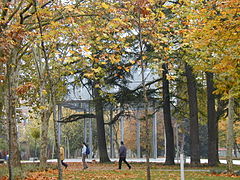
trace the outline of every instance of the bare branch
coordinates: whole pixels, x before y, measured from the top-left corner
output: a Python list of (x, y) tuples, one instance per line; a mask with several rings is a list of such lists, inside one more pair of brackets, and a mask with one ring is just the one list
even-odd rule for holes
[(97, 117), (95, 115), (90, 113), (91, 114), (74, 114), (67, 117), (64, 117), (60, 119), (62, 120), (56, 122), (62, 123), (66, 123), (73, 122), (83, 119), (88, 118), (93, 118)]

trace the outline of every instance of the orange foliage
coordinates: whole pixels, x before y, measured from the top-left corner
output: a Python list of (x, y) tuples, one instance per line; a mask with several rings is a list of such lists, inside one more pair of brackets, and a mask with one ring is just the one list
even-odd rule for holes
[(24, 85), (20, 85), (20, 86), (16, 88), (17, 95), (22, 95), (29, 91), (31, 88), (35, 88), (35, 86), (30, 82), (26, 83)]

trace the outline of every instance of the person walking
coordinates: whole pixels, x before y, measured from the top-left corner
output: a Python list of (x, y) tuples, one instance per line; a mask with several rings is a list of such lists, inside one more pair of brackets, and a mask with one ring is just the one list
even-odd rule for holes
[(83, 141), (82, 148), (82, 157), (83, 169), (87, 169), (88, 167), (86, 162), (87, 154), (87, 149), (88, 147), (86, 143), (84, 142)]
[(62, 146), (60, 146), (60, 157), (61, 163), (65, 168), (65, 170), (68, 166), (69, 165), (63, 162), (65, 157), (64, 147)]
[(119, 169), (121, 169), (122, 163), (122, 161), (124, 161), (126, 165), (127, 165), (130, 170), (131, 168), (131, 167), (127, 161), (126, 160), (127, 148), (125, 146), (123, 141), (121, 141), (121, 145), (119, 149)]

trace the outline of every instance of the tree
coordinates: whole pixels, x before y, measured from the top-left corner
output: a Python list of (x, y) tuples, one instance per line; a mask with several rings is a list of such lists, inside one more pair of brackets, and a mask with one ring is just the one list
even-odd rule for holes
[(37, 146), (37, 141), (40, 137), (40, 133), (39, 129), (35, 128), (32, 128), (31, 131), (31, 135), (33, 138), (35, 142), (35, 146), (34, 144), (35, 148), (34, 146), (35, 150), (34, 156), (37, 157), (36, 151), (37, 153), (36, 144)]
[[(235, 0), (232, 0), (227, 2), (205, 1), (196, 3), (190, 2), (186, 3), (183, 8), (187, 15), (184, 23), (188, 25), (188, 29), (183, 32), (184, 41), (186, 49), (195, 57), (188, 61), (193, 66), (195, 70), (215, 73), (216, 77), (215, 86), (216, 84), (216, 89), (213, 93), (221, 94), (223, 99), (228, 100), (230, 105), (229, 106), (230, 113), (232, 107), (231, 98), (239, 98), (239, 87), (240, 89), (239, 81), (235, 81), (234, 79), (239, 79), (240, 75), (239, 73), (238, 58), (239, 54), (238, 47), (239, 38), (237, 36), (237, 26), (238, 22), (237, 15), (239, 3)], [(233, 117), (231, 114), (228, 119), (229, 128), (226, 135), (232, 140), (231, 135), (233, 132), (232, 125)], [(228, 160), (229, 167), (231, 168), (231, 156), (229, 153)], [(232, 142), (228, 142), (228, 150), (231, 149)], [(191, 8), (185, 8), (187, 7), (193, 7)]]
[(174, 163), (175, 152), (174, 149), (174, 141), (172, 124), (171, 119), (170, 101), (169, 86), (169, 80), (168, 82), (167, 77), (168, 69), (167, 64), (164, 64), (162, 65), (163, 69), (163, 105), (164, 121), (166, 140), (166, 159), (165, 164), (169, 165), (173, 165)]
[(233, 107), (234, 109), (234, 98), (232, 97), (230, 97), (228, 101), (228, 113), (227, 130), (227, 140), (226, 138), (227, 144), (227, 157), (226, 155), (227, 161), (227, 169), (229, 172), (233, 172), (233, 161), (232, 156), (234, 140), (233, 126), (234, 122), (233, 124), (234, 118), (234, 112)]
[[(11, 5), (11, 1), (1, 1), (0, 4), (3, 8), (1, 8), (0, 13), (1, 14), (0, 19), (2, 23), (0, 25), (0, 41), (3, 42), (0, 46), (0, 62), (1, 70), (3, 74), (1, 74), (2, 80), (5, 80), (0, 85), (3, 91), (1, 91), (1, 98), (5, 95), (5, 100), (1, 102), (5, 102), (6, 114), (7, 119), (8, 123), (8, 132), (9, 154), (9, 159), (8, 163), (9, 171), (9, 179), (13, 179), (13, 167), (20, 167), (20, 156), (17, 139), (16, 116), (16, 105), (18, 101), (15, 89), (18, 83), (18, 67), (20, 58), (23, 52), (24, 52), (23, 39), (25, 36), (25, 31), (23, 27), (23, 21), (18, 22), (16, 18), (17, 16), (22, 20), (20, 14), (25, 14), (21, 9), (22, 2), (24, 1), (20, 1), (15, 4)], [(3, 105), (0, 106), (2, 112)]]
[(217, 120), (215, 106), (215, 98), (214, 93), (213, 95), (214, 90), (213, 73), (208, 72), (206, 73), (207, 87), (207, 102), (208, 120), (208, 163), (210, 166), (214, 166), (218, 164), (219, 163), (218, 154), (217, 132), (218, 132)]
[(200, 163), (199, 135), (198, 116), (197, 94), (197, 89), (196, 80), (194, 75), (192, 71), (192, 67), (186, 63), (185, 66), (187, 81), (188, 97), (189, 108), (190, 128), (190, 139), (191, 159), (191, 164), (194, 165), (199, 165)]
[(110, 162), (110, 160), (108, 156), (106, 147), (105, 130), (104, 124), (103, 111), (103, 100), (101, 96), (100, 95), (100, 89), (98, 88), (93, 88), (94, 99), (95, 103), (96, 120), (97, 122), (97, 129), (98, 145), (100, 158), (100, 162)]

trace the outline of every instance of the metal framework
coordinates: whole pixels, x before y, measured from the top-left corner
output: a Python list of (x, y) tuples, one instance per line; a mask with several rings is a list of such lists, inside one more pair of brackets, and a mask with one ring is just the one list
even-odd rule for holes
[[(92, 113), (94, 112), (93, 101), (91, 100), (72, 100), (68, 101), (60, 102), (58, 104), (58, 122), (60, 122), (62, 118), (62, 107), (71, 109), (77, 111), (77, 112)], [(93, 147), (92, 126), (92, 118), (84, 118), (84, 141), (89, 144), (90, 150), (90, 157), (92, 157), (93, 153), (92, 151)], [(141, 148), (140, 141), (141, 137), (140, 132), (141, 127), (140, 122), (140, 117), (139, 112), (142, 108), (142, 106), (138, 104), (138, 107), (133, 109), (136, 113), (136, 140), (137, 158), (140, 158), (141, 154)], [(157, 123), (158, 125), (157, 118), (157, 113), (154, 113), (152, 120), (152, 156), (153, 158), (157, 158)], [(110, 128), (110, 157), (112, 158), (116, 157), (114, 147), (114, 135), (113, 126), (111, 123)], [(119, 122), (120, 124), (120, 138), (123, 142), (124, 140), (124, 117), (122, 117)], [(61, 145), (61, 135), (62, 137), (61, 128), (61, 123), (58, 123), (58, 140)], [(153, 102), (152, 107), (153, 111), (155, 111), (155, 107)], [(110, 108), (106, 108), (106, 110), (110, 110)]]

